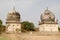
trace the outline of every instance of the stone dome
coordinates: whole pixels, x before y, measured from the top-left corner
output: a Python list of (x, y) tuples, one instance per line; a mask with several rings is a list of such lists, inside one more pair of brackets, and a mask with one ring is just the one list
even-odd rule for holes
[(20, 21), (20, 15), (18, 11), (17, 13), (14, 7), (13, 10), (14, 11), (10, 11), (7, 16), (7, 21), (16, 21), (14, 22), (19, 21)]
[(41, 14), (41, 21), (55, 21), (55, 16), (49, 9), (48, 11), (48, 7), (44, 12), (45, 13)]

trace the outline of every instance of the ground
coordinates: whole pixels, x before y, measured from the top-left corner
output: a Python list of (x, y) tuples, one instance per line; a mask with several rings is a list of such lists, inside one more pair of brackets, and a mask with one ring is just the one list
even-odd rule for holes
[(0, 40), (60, 40), (60, 33), (55, 33), (57, 32), (51, 33), (47, 33), (43, 32), (45, 33), (41, 32), (43, 33), (39, 32), (27, 32), (29, 33), (25, 33), (15, 34), (17, 33), (12, 34), (8, 34), (4, 33), (1, 35), (0, 36)]

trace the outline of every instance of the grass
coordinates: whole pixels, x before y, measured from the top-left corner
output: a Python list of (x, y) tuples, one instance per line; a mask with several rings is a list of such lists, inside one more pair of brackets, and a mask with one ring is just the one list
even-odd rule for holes
[(0, 37), (0, 40), (10, 40), (10, 39), (2, 37)]

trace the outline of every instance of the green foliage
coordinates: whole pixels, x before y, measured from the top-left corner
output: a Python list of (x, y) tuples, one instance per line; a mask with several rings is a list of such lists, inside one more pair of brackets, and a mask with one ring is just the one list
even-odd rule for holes
[(2, 26), (2, 21), (0, 19), (0, 29)]
[(21, 30), (24, 31), (34, 31), (34, 24), (33, 23), (26, 21), (24, 21), (22, 22), (22, 26)]
[(17, 34), (20, 30), (19, 28), (16, 28), (16, 29)]
[(60, 27), (58, 27), (59, 32), (60, 31)]
[(0, 20), (0, 25), (2, 25), (2, 20)]
[(0, 40), (11, 40), (8, 38), (0, 37)]
[(6, 28), (3, 24), (2, 26), (2, 20), (0, 20), (0, 35), (3, 31), (4, 33)]
[(0, 20), (0, 35), (2, 31), (2, 20)]

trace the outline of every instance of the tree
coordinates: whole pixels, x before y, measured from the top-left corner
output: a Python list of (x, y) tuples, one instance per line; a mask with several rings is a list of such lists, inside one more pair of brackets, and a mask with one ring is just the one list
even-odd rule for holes
[(0, 20), (0, 35), (2, 31), (2, 20)]
[(60, 31), (60, 27), (58, 27), (59, 32)]
[(24, 21), (20, 24), (22, 24), (22, 26), (21, 30), (24, 31), (34, 31), (34, 24), (32, 22)]

